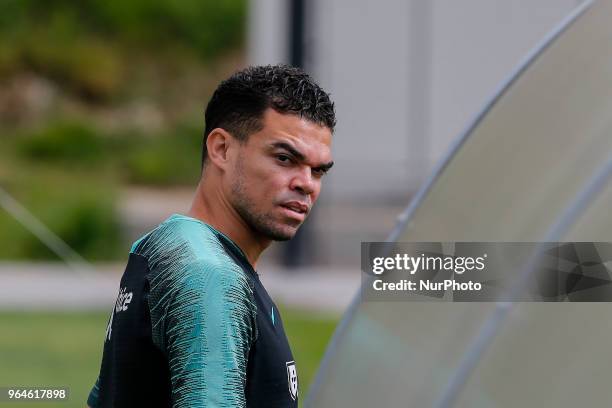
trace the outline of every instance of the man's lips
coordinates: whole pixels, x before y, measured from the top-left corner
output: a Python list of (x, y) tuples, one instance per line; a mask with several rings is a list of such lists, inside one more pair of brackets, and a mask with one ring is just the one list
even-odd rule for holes
[(300, 214), (306, 215), (309, 211), (309, 206), (303, 203), (296, 201), (292, 201), (281, 204), (281, 206), (297, 213)]

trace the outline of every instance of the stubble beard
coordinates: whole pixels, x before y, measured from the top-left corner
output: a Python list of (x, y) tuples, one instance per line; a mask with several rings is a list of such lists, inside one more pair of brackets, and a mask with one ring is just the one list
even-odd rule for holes
[(280, 227), (275, 225), (273, 218), (270, 214), (264, 214), (258, 211), (254, 206), (252, 202), (248, 197), (245, 190), (243, 172), (241, 162), (239, 159), (235, 169), (237, 177), (231, 188), (233, 197), (233, 206), (241, 217), (251, 229), (259, 234), (264, 236), (269, 239), (276, 241), (286, 241), (292, 239), (296, 232), (299, 226), (292, 231)]

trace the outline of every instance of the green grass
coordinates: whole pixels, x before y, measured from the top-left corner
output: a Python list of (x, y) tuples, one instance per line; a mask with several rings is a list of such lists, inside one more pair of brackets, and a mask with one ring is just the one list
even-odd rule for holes
[[(102, 348), (102, 344), (108, 316), (107, 312), (0, 312), (0, 387), (17, 386), (67, 386), (71, 389), (68, 402), (36, 404), (47, 407), (83, 407), (90, 389), (94, 382), (99, 370)], [(298, 369), (300, 381), (300, 394), (303, 401), (331, 335), (337, 322), (334, 318), (314, 316), (306, 312), (284, 309), (282, 313), (283, 322), (291, 344)], [(10, 407), (9, 403), (0, 403), (1, 407)], [(17, 406), (26, 406), (22, 402)]]
[[(66, 386), (70, 388), (70, 400), (62, 403), (44, 403), (44, 407), (83, 407), (90, 388), (93, 386), (99, 367), (107, 313), (27, 313), (0, 313), (0, 366), (0, 386), (48, 387), (55, 386)], [(9, 405), (3, 402), (3, 406)]]
[(298, 371), (299, 383), (300, 401), (303, 403), (320, 363), (338, 321), (337, 319), (327, 316), (319, 316), (303, 311), (289, 310), (281, 309), (283, 323), (296, 363)]

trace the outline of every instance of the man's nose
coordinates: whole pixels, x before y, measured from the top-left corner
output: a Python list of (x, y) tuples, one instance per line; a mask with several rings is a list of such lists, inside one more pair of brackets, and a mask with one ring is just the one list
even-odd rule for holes
[(311, 169), (308, 166), (307, 168), (300, 170), (300, 172), (294, 176), (291, 182), (291, 189), (298, 191), (303, 194), (309, 195), (316, 191), (317, 186), (317, 182), (313, 177)]

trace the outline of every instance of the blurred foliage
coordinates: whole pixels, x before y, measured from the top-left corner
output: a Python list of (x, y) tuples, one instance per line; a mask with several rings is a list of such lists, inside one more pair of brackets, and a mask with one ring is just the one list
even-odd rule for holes
[[(1, 0), (0, 5), (0, 185), (71, 246), (88, 259), (123, 259), (128, 242), (124, 242), (118, 201), (121, 190), (132, 185), (159, 187), (196, 184), (200, 174), (201, 136), (203, 125), (200, 121), (202, 106), (218, 82), (241, 63), (240, 51), (244, 41), (247, 0), (81, 0)], [(0, 259), (56, 259), (55, 255), (0, 208)]]
[(195, 185), (199, 179), (200, 173), (200, 163), (202, 140), (202, 129), (199, 127), (179, 126), (173, 135), (159, 135), (155, 137), (141, 138), (138, 146), (129, 150), (129, 154), (125, 156), (124, 168), (126, 181), (133, 184), (167, 186), (172, 185)]
[[(66, 386), (70, 388), (70, 400), (60, 403), (46, 402), (39, 406), (52, 407), (83, 407), (99, 372), (102, 355), (103, 341), (111, 305), (108, 312), (1, 312), (0, 317), (0, 358), (3, 368), (0, 372), (0, 384), (15, 385)], [(337, 322), (336, 318), (316, 317), (310, 313), (283, 308), (282, 313), (283, 322), (290, 342), (298, 370), (300, 402), (302, 406), (314, 376)]]
[(19, 153), (28, 159), (33, 161), (37, 160), (91, 163), (92, 160), (100, 159), (103, 152), (103, 140), (93, 129), (76, 122), (72, 122), (66, 121), (53, 123), (41, 130), (29, 133), (22, 137), (18, 144)]
[[(97, 178), (93, 184), (89, 176), (80, 172), (60, 171), (38, 164), (35, 169), (13, 174), (11, 180), (3, 180), (2, 186), (48, 227), (84, 257), (91, 260), (117, 259), (123, 257), (125, 249), (121, 234), (119, 218), (116, 209), (116, 191), (112, 184), (102, 178)], [(21, 259), (58, 259), (55, 254), (6, 212), (0, 210), (0, 258)]]
[[(7, 150), (12, 151), (15, 157), (19, 158), (24, 166), (34, 166), (47, 163), (57, 169), (71, 172), (77, 167), (98, 168), (104, 166), (113, 168), (115, 175), (113, 182), (153, 186), (186, 185), (193, 185), (199, 180), (202, 139), (202, 126), (186, 124), (179, 124), (171, 131), (163, 131), (149, 136), (136, 132), (103, 133), (78, 121), (61, 120), (40, 129), (22, 133), (12, 139), (12, 147), (7, 144)], [(96, 176), (101, 176), (97, 171)]]
[[(20, 59), (12, 63), (22, 65), (66, 85), (79, 95), (94, 100), (107, 100), (120, 91), (124, 78), (124, 63), (118, 50), (98, 39), (86, 38), (76, 39), (40, 41), (46, 34), (36, 30), (17, 42)], [(4, 67), (6, 71), (10, 67)]]
[[(50, 208), (30, 208), (43, 222), (70, 245), (74, 249), (87, 259), (94, 260), (123, 259), (125, 252), (125, 247), (121, 238), (118, 218), (114, 211), (114, 207), (107, 202), (82, 202), (80, 198), (72, 198), (71, 202), (62, 202), (56, 203)], [(21, 225), (6, 213), (2, 212), (0, 216), (0, 240), (3, 244), (0, 248), (0, 258), (11, 259), (57, 259), (57, 256), (36, 237), (30, 233)]]
[[(5, 138), (0, 153), (0, 185), (4, 187), (74, 249), (89, 260), (120, 259), (124, 257), (127, 243), (123, 242), (119, 216), (117, 212), (117, 191), (121, 185), (136, 184), (153, 186), (184, 185), (196, 185), (200, 172), (201, 130), (196, 126), (181, 125), (173, 132), (150, 135), (132, 134), (104, 134), (78, 121), (63, 120), (31, 132), (25, 132)], [(0, 258), (23, 259), (55, 259), (55, 255), (4, 211), (0, 212)]]
[[(126, 252), (125, 247), (121, 245), (120, 225), (112, 202), (107, 198), (100, 202), (100, 197), (86, 198), (79, 196), (68, 202), (61, 202), (44, 210), (42, 218), (47, 219), (47, 226), (63, 239), (70, 247), (89, 260), (103, 260), (119, 257)], [(41, 241), (30, 235), (25, 241), (23, 247), (23, 255), (28, 259), (48, 259), (56, 256)]]
[(245, 32), (246, 10), (246, 0), (134, 0), (126, 1), (84, 0), (76, 2), (67, 0), (3, 0), (0, 4), (0, 74), (9, 74), (25, 69), (32, 69), (69, 87), (84, 97), (94, 100), (106, 100), (118, 94), (126, 80), (125, 76), (134, 55), (176, 51), (194, 55), (203, 60), (208, 61), (242, 45)]

